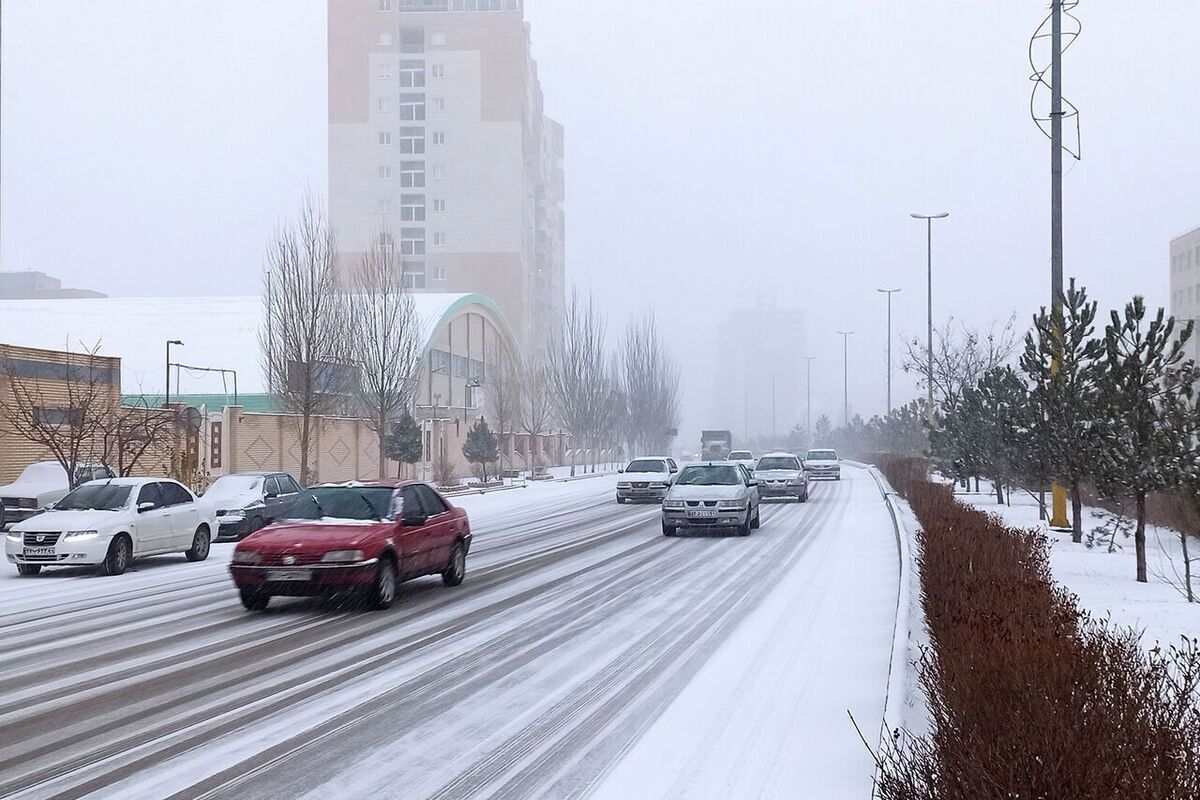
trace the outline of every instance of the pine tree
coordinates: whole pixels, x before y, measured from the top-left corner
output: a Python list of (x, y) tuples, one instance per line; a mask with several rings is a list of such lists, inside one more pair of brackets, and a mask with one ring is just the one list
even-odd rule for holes
[(1176, 403), (1180, 387), (1172, 378), (1181, 365), (1193, 329), (1190, 322), (1176, 335), (1174, 317), (1165, 320), (1162, 308), (1147, 325), (1144, 299), (1139, 296), (1126, 306), (1123, 316), (1114, 310), (1105, 334), (1105, 357), (1099, 397), (1105, 427), (1098, 458), (1100, 487), (1107, 495), (1133, 497), (1136, 503), (1135, 545), (1138, 582), (1147, 582), (1145, 530), (1147, 495), (1171, 484), (1175, 455), (1181, 448), (1168, 411)]
[(1031, 443), (1026, 457), (1048, 460), (1050, 476), (1069, 488), (1072, 500), (1073, 542), (1082, 543), (1082, 503), (1081, 484), (1096, 470), (1095, 430), (1100, 423), (1097, 380), (1101, 370), (1105, 347), (1104, 340), (1093, 337), (1097, 303), (1088, 301), (1085, 287), (1076, 288), (1073, 278), (1062, 298), (1061, 308), (1048, 313), (1044, 307), (1033, 321), (1033, 328), (1026, 336), (1020, 367), (1032, 384), (1031, 400), (1044, 414), (1042, 420), (1032, 422), (1042, 433)]
[(820, 447), (828, 447), (832, 439), (833, 430), (831, 421), (828, 415), (822, 414), (818, 419), (815, 425), (814, 434), (814, 445)]
[(409, 411), (405, 409), (401, 413), (400, 417), (393, 425), (384, 442), (386, 458), (405, 464), (414, 464), (421, 460), (423, 453), (421, 430)]
[(487, 464), (495, 462), (499, 456), (497, 439), (484, 418), (480, 417), (469, 431), (463, 447), (463, 453), (469, 462), (482, 466), (484, 484), (488, 481)]

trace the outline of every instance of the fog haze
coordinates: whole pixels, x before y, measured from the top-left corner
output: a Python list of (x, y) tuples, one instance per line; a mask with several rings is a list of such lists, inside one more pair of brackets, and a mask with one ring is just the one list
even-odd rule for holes
[[(684, 432), (739, 424), (711, 417), (715, 325), (727, 311), (770, 301), (805, 314), (805, 352), (814, 356), (814, 411), (841, 420), (841, 329), (854, 330), (849, 349), (851, 411), (867, 416), (884, 411), (885, 302), (876, 287), (896, 288), (895, 340), (924, 332), (925, 227), (908, 216), (913, 211), (951, 211), (934, 230), (935, 319), (953, 313), (976, 325), (1017, 314), (1021, 325), (1049, 295), (1049, 145), (1029, 119), (1028, 38), (1047, 11), (1039, 1), (843, 3), (525, 0), (547, 111), (566, 128), (567, 275), (609, 309), (613, 337), (631, 312), (654, 307), (684, 368)], [(293, 213), (306, 186), (324, 193), (327, 179), (325, 0), (89, 1), (68, 5), (12, 0), (3, 4), (3, 159), (0, 266), (36, 270), (113, 295), (204, 295), (256, 293), (266, 240), (278, 220)], [(1200, 223), (1199, 5), (1191, 0), (1120, 4), (1083, 1), (1076, 10), (1084, 32), (1065, 58), (1065, 93), (1082, 111), (1082, 162), (1069, 164), (1065, 185), (1065, 266), (1106, 308), (1140, 292), (1155, 306), (1168, 303), (1168, 240)], [(896, 368), (896, 399), (912, 399), (915, 383)], [(780, 411), (780, 428), (803, 419), (803, 406)], [(766, 377), (751, 392), (770, 392)]]

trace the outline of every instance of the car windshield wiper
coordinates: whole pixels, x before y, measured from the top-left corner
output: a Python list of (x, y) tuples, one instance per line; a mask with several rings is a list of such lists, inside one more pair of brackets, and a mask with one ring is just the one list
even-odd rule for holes
[(371, 519), (377, 520), (377, 521), (382, 519), (378, 514), (368, 498), (362, 493), (360, 491), (357, 495), (363, 502), (366, 506)]

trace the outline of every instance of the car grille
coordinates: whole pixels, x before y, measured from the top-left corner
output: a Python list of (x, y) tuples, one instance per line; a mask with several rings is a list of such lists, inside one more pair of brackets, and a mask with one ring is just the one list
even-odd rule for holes
[(23, 542), (24, 546), (33, 547), (39, 547), (54, 546), (62, 535), (58, 532), (51, 533), (45, 532), (41, 533), (33, 532), (26, 532), (23, 536)]
[[(274, 566), (295, 566), (315, 564), (321, 562), (324, 553), (261, 553), (262, 559), (259, 563), (263, 565)], [(284, 560), (285, 556), (294, 559), (291, 564), (285, 564)]]
[(0, 497), (0, 503), (9, 509), (30, 509), (35, 508), (37, 504), (35, 499), (31, 498), (5, 497)]
[(30, 555), (20, 554), (19, 559), (25, 562), (41, 562), (56, 563), (60, 561), (64, 561), (70, 558), (70, 554), (58, 554)]
[(633, 482), (632, 484), (632, 488), (643, 489), (650, 487), (648, 482)]
[(718, 504), (716, 500), (692, 501), (690, 500), (686, 501), (688, 507), (698, 507), (702, 506), (707, 507), (714, 507)]

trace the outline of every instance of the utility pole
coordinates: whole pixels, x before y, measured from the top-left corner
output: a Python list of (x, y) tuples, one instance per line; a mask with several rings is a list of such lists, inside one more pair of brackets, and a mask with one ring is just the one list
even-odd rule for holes
[(932, 220), (945, 218), (949, 216), (949, 211), (928, 215), (929, 214), (911, 213), (911, 217), (925, 220), (927, 224), (927, 350), (927, 422), (932, 426), (934, 415), (933, 388), (933, 329), (932, 306)]
[(803, 357), (806, 362), (806, 425), (810, 446), (812, 443), (812, 435), (813, 433), (811, 415), (811, 363), (817, 357), (813, 356)]
[(776, 423), (776, 411), (777, 407), (776, 402), (776, 383), (777, 375), (772, 373), (771, 377), (772, 393), (772, 439), (776, 438), (777, 434)]
[(885, 289), (879, 288), (877, 292), (885, 294), (887, 298), (887, 398), (887, 413), (890, 417), (893, 409), (892, 400), (892, 295), (903, 290), (899, 289)]
[[(172, 346), (183, 346), (183, 342), (176, 339), (166, 341), (166, 364), (165, 387), (164, 407), (169, 409), (170, 403), (170, 368), (171, 364), (170, 355)], [(177, 389), (178, 387), (178, 379), (177, 381)]]
[(843, 336), (844, 350), (844, 420), (843, 427), (848, 427), (849, 422), (848, 389), (848, 337), (854, 333), (854, 331), (838, 331), (838, 334)]
[[(1062, 40), (1062, 9), (1064, 0), (1051, 0), (1051, 109), (1050, 113), (1051, 137), (1051, 267), (1052, 319), (1060, 320), (1062, 311), (1063, 273), (1062, 206)], [(1052, 486), (1052, 508), (1050, 528), (1067, 528), (1071, 525), (1066, 513), (1067, 495), (1065, 487), (1055, 482)], [(1061, 346), (1061, 330), (1056, 330), (1056, 347)], [(1051, 369), (1057, 372), (1059, 359), (1057, 353)]]

